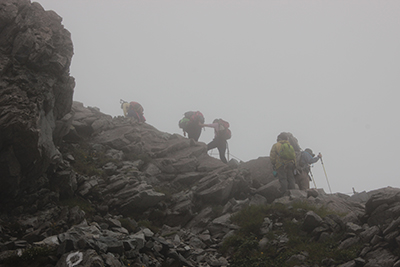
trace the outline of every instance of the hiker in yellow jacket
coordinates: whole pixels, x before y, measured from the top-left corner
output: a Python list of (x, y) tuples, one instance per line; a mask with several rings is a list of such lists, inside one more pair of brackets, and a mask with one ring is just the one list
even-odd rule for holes
[(295, 161), (296, 157), (295, 152), (292, 146), (290, 145), (288, 136), (284, 133), (280, 133), (277, 138), (277, 143), (275, 143), (271, 149), (270, 154), (270, 159), (273, 166), (274, 174), (275, 177), (278, 177), (281, 187), (280, 191), (283, 194), (288, 190), (297, 188), (295, 186), (294, 169), (295, 171)]

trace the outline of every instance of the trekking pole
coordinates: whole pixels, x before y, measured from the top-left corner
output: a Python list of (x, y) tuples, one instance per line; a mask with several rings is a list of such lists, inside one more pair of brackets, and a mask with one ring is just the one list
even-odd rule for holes
[(227, 161), (229, 162), (230, 161), (229, 156), (230, 158), (230, 153), (228, 143), (226, 140), (227, 154), (227, 159), (228, 157)]
[(316, 190), (317, 188), (316, 183), (312, 172), (310, 167), (310, 173), (314, 186)]
[(320, 161), (321, 159), (321, 163), (323, 167), (327, 182), (331, 195), (332, 193), (331, 188), (329, 182), (325, 167), (321, 156)]

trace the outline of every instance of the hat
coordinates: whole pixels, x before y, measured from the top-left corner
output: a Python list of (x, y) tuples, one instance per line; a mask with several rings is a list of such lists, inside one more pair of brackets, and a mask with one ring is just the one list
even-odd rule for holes
[(279, 134), (277, 138), (277, 141), (285, 140), (289, 140), (289, 138), (285, 132), (283, 132)]
[(315, 155), (311, 149), (310, 148), (306, 148), (305, 151), (305, 152), (309, 153), (313, 158)]

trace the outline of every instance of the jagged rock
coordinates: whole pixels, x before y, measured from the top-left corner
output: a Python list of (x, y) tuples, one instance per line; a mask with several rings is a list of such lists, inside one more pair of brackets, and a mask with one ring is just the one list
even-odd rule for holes
[(64, 254), (57, 263), (56, 267), (61, 267), (80, 266), (85, 267), (100, 266), (104, 266), (104, 262), (101, 256), (98, 255), (95, 250), (89, 249), (84, 252), (80, 252), (80, 251), (68, 253)]
[(304, 220), (303, 227), (302, 227), (305, 231), (310, 232), (314, 230), (317, 227), (321, 225), (322, 225), (323, 221), (321, 217), (316, 214), (315, 212), (311, 211), (308, 211)]
[(259, 157), (259, 158), (255, 160), (251, 160), (240, 165), (239, 168), (248, 170), (252, 179), (257, 181), (262, 185), (263, 185), (267, 184), (277, 179), (273, 176), (273, 168), (271, 163), (269, 157)]
[(377, 248), (377, 249), (370, 252), (364, 257), (367, 261), (367, 263), (363, 266), (368, 267), (373, 267), (377, 266), (384, 267), (388, 267), (393, 266), (396, 261), (398, 260), (398, 256), (393, 255), (391, 252), (386, 249), (382, 248)]
[(279, 180), (275, 179), (275, 180), (261, 187), (255, 191), (258, 194), (266, 198), (268, 202), (268, 203), (272, 203), (275, 199), (279, 198), (282, 194), (280, 191), (280, 185)]
[(368, 243), (374, 236), (379, 234), (381, 230), (380, 230), (378, 226), (371, 226), (373, 227), (368, 227), (359, 235), (363, 242)]
[(355, 267), (357, 266), (355, 261), (353, 260), (352, 260), (348, 262), (340, 265), (337, 267)]
[(366, 202), (365, 207), (366, 214), (369, 215), (368, 222), (369, 225), (388, 225), (393, 219), (397, 219), (400, 215), (400, 210), (398, 207), (400, 199), (400, 189), (399, 189), (389, 187), (378, 190), (370, 192), (371, 196), (370, 199)]
[[(61, 18), (52, 11), (44, 11), (40, 4), (27, 1), (8, 0), (0, 2), (0, 31), (0, 74), (2, 78), (0, 82), (0, 195), (1, 201), (14, 197), (27, 188), (38, 189), (36, 181), (52, 164), (57, 165), (60, 161), (60, 153), (53, 142), (61, 139), (61, 135), (65, 133), (61, 128), (70, 120), (62, 118), (70, 111), (74, 85), (74, 79), (69, 76), (69, 68), (73, 52), (70, 34), (61, 24)], [(39, 183), (39, 187), (43, 184)]]
[(71, 198), (75, 193), (77, 186), (76, 174), (70, 170), (64, 170), (56, 173), (55, 174), (51, 182), (52, 183), (54, 188), (59, 192), (61, 200), (62, 199)]

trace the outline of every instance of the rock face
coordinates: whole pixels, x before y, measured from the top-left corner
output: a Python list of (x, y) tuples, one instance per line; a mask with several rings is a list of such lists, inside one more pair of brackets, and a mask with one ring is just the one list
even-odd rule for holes
[(71, 110), (74, 83), (74, 79), (69, 76), (69, 67), (73, 53), (73, 49), (70, 34), (61, 24), (61, 18), (54, 11), (46, 11), (37, 3), (32, 3), (28, 0), (1, 0), (0, 5), (0, 147), (0, 201), (5, 198), (14, 197), (24, 189), (34, 190), (36, 184), (43, 185), (37, 180), (48, 171), (50, 165), (59, 163), (60, 154), (53, 143), (61, 140), (66, 121), (61, 119)]

